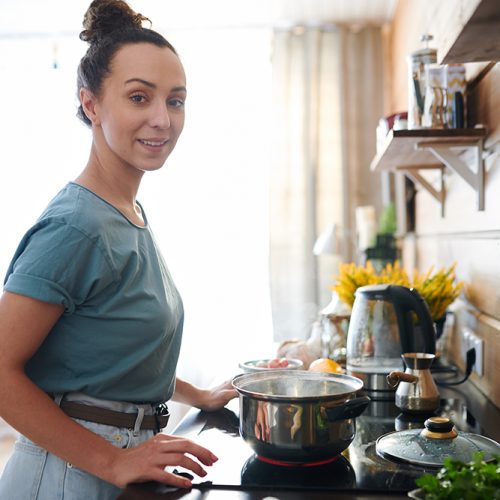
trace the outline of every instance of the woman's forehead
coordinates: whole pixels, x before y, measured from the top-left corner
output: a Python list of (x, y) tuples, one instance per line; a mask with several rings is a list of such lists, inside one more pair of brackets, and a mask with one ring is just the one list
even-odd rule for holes
[(185, 73), (181, 62), (177, 55), (168, 47), (161, 47), (148, 43), (137, 43), (123, 45), (115, 54), (111, 62), (109, 77), (123, 83), (133, 79), (138, 79), (152, 82), (156, 84), (165, 83), (176, 86), (185, 86)]

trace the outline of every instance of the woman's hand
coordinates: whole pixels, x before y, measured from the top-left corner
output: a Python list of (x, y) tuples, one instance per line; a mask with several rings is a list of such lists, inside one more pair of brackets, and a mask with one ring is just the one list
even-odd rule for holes
[(202, 390), (202, 396), (200, 402), (195, 406), (205, 411), (214, 411), (224, 407), (229, 401), (238, 396), (237, 392), (232, 385), (231, 381), (227, 381), (211, 389)]
[(237, 396), (237, 392), (233, 387), (230, 380), (210, 389), (201, 389), (177, 377), (175, 391), (172, 400), (193, 406), (205, 411), (214, 411), (223, 408), (229, 401)]
[(207, 449), (190, 440), (160, 433), (134, 448), (124, 449), (117, 448), (115, 457), (110, 466), (110, 481), (121, 489), (134, 482), (158, 481), (165, 484), (188, 489), (192, 484), (190, 480), (182, 476), (166, 471), (165, 468), (169, 466), (179, 466), (190, 471), (203, 478), (207, 473), (199, 462), (207, 466), (211, 465), (219, 459)]

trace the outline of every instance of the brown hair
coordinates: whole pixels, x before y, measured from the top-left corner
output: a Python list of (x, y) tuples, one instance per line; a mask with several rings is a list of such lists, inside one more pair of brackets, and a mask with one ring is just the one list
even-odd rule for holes
[[(89, 89), (94, 95), (99, 95), (103, 81), (109, 72), (110, 63), (114, 55), (123, 45), (138, 43), (150, 43), (159, 47), (167, 47), (177, 54), (173, 46), (161, 35), (155, 31), (142, 26), (143, 21), (151, 21), (141, 14), (134, 12), (124, 0), (93, 0), (84, 16), (83, 25), (83, 30), (80, 34), (80, 39), (89, 43), (89, 48), (81, 60), (77, 72), (77, 90), (78, 96), (81, 88)], [(90, 126), (91, 122), (85, 114), (81, 103), (76, 114), (84, 123)]]

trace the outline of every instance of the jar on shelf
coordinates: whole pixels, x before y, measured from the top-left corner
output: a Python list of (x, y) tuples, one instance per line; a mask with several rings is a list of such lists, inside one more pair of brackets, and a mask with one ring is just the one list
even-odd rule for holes
[(467, 107), (466, 102), (466, 70), (464, 64), (451, 64), (446, 67), (447, 106), (447, 125), (451, 128), (466, 128), (467, 124), (467, 120), (466, 111)]
[(411, 53), (408, 57), (408, 94), (409, 98), (408, 105), (408, 129), (415, 129), (423, 128), (423, 124), (424, 108), (427, 88), (428, 84), (427, 79), (427, 65), (437, 63), (437, 49), (427, 47), (429, 41), (433, 39), (432, 35), (426, 34), (421, 36), (421, 41), (426, 43), (426, 47)]
[(427, 84), (424, 103), (424, 112), (422, 120), (423, 127), (427, 128), (440, 129), (448, 127), (448, 101), (446, 79), (446, 67), (436, 64), (428, 64), (426, 68), (426, 78)]

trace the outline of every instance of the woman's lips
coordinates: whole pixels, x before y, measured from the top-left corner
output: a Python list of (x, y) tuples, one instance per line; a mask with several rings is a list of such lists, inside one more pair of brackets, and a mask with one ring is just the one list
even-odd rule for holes
[(139, 139), (138, 142), (147, 150), (151, 152), (158, 152), (162, 151), (169, 141), (168, 139)]
[(147, 146), (156, 147), (161, 147), (165, 145), (168, 141), (168, 139), (161, 139), (157, 140), (149, 139), (139, 139), (139, 142)]

